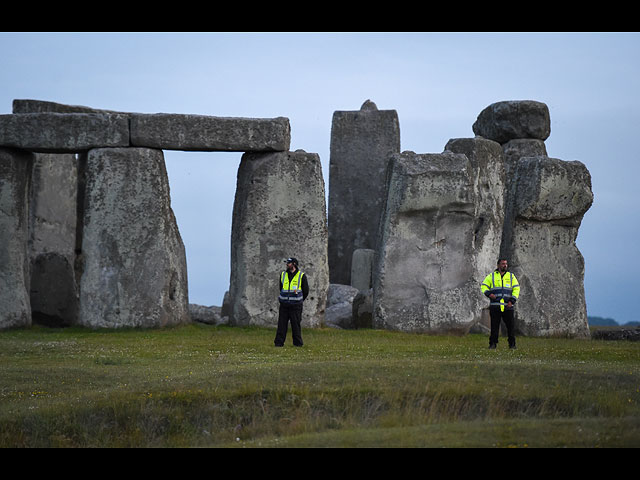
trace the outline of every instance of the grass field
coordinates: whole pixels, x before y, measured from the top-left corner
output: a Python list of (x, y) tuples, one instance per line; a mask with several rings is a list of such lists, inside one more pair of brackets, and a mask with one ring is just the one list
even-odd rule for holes
[(292, 347), (290, 333), (285, 348), (273, 347), (274, 329), (253, 327), (245, 328), (195, 324), (158, 330), (92, 330), (76, 328), (57, 329), (41, 327), (0, 332), (0, 447), (566, 447), (640, 447), (640, 342), (528, 338), (518, 337), (518, 350), (509, 350), (503, 337), (497, 350), (489, 350), (486, 335), (438, 336), (371, 330), (303, 329), (304, 348)]

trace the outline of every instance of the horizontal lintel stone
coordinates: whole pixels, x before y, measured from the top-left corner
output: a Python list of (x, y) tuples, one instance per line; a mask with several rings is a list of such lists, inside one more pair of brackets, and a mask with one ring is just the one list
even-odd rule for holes
[(147, 147), (168, 150), (199, 151), (230, 151), (251, 152), (288, 151), (290, 144), (290, 125), (287, 117), (267, 118), (219, 117), (188, 114), (172, 114), (159, 113), (155, 114), (130, 114), (131, 146)]
[(127, 115), (117, 114), (77, 113), (28, 113), (0, 115), (0, 146), (16, 148), (39, 153), (70, 153), (86, 151), (98, 147), (124, 147), (129, 146), (129, 123)]

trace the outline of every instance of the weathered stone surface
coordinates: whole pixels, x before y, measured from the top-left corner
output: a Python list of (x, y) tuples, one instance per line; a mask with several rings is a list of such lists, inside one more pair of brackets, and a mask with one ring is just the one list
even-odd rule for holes
[(513, 139), (503, 144), (502, 146), (504, 154), (505, 172), (507, 184), (508, 188), (509, 188), (511, 180), (515, 176), (515, 172), (519, 159), (523, 157), (547, 156), (547, 151), (544, 141), (536, 139)]
[(28, 292), (29, 278), (29, 267), (27, 247), (28, 231), (28, 211), (29, 199), (28, 195), (33, 157), (33, 155), (26, 152), (0, 148), (0, 329), (28, 326), (32, 324), (31, 311)]
[(372, 288), (373, 276), (373, 267), (375, 256), (375, 250), (371, 249), (357, 249), (353, 251), (351, 269), (351, 285), (359, 290), (365, 291)]
[(502, 101), (490, 105), (481, 112), (472, 127), (475, 134), (495, 141), (502, 144), (514, 139), (530, 138), (544, 140), (550, 136), (550, 117), (547, 105), (538, 101), (526, 100), (520, 101)]
[(388, 162), (392, 155), (400, 152), (400, 132), (398, 116), (396, 110), (378, 110), (373, 102), (366, 101), (359, 111), (336, 111), (333, 116), (331, 135), (329, 175), (329, 205), (328, 209), (329, 229), (329, 262), (331, 283), (350, 285), (352, 253), (357, 249), (377, 249), (376, 244), (380, 217), (386, 196), (385, 174)]
[(210, 307), (194, 304), (189, 304), (189, 311), (192, 321), (212, 325), (223, 325), (228, 324), (228, 316), (222, 316), (221, 307), (217, 306), (208, 306)]
[(278, 317), (279, 274), (286, 268), (284, 260), (292, 255), (299, 260), (299, 268), (308, 275), (310, 292), (304, 306), (302, 326), (317, 327), (323, 324), (329, 282), (327, 256), (326, 199), (319, 155), (298, 150), (294, 152), (262, 153), (244, 153), (239, 167), (236, 193), (233, 212), (231, 246), (231, 270), (229, 294), (230, 325), (253, 325), (276, 326)]
[(575, 243), (581, 221), (593, 200), (590, 174), (584, 165), (577, 161), (568, 162), (543, 156), (520, 158), (516, 173), (514, 220), (510, 235), (511, 243), (505, 247), (506, 256), (522, 287), (516, 310), (516, 326), (522, 334), (534, 336), (556, 336), (589, 337), (589, 333), (584, 290), (584, 260)]
[(124, 112), (120, 112), (109, 110), (97, 109), (85, 106), (63, 104), (55, 102), (30, 99), (14, 99), (12, 105), (12, 112), (15, 113), (71, 113), (109, 113), (124, 114)]
[(189, 322), (186, 262), (185, 251), (170, 204), (169, 185), (162, 151), (140, 148), (113, 149), (115, 148), (90, 150), (86, 164), (86, 190), (83, 221), (82, 254), (83, 265), (80, 286), (80, 307), (79, 324), (91, 327), (161, 327)]
[(157, 113), (159, 114), (131, 114), (131, 145), (163, 149), (191, 151), (239, 151), (246, 152), (285, 151), (289, 149), (290, 141), (290, 130), (289, 119), (282, 117), (267, 119), (220, 117), (197, 115)]
[[(497, 142), (480, 137), (470, 138), (451, 139), (446, 145), (445, 150), (464, 155), (469, 159), (472, 169), (472, 180), (476, 200), (474, 214), (475, 220), (472, 255), (468, 260), (472, 269), (472, 277), (478, 288), (487, 274), (495, 269), (496, 262), (500, 251), (503, 229), (505, 205), (505, 171), (503, 149)], [(488, 303), (485, 297), (474, 297), (478, 301), (475, 324), (482, 325), (483, 319), (487, 317)]]
[(72, 153), (86, 151), (93, 148), (104, 147), (120, 147), (129, 145), (129, 124), (127, 115), (113, 114), (85, 113), (27, 113), (19, 114), (0, 115), (0, 146), (19, 148), (33, 152), (52, 153)]
[(373, 288), (363, 291), (359, 291), (357, 295), (354, 298), (352, 304), (352, 316), (353, 328), (359, 329), (360, 328), (373, 328)]
[(354, 328), (353, 315), (353, 300), (360, 291), (356, 288), (348, 285), (330, 284), (328, 289), (327, 306), (325, 314), (325, 326), (334, 328), (347, 329)]
[(373, 326), (377, 328), (418, 332), (447, 333), (463, 333), (468, 331), (478, 314), (478, 304), (482, 300), (479, 285), (473, 276), (474, 234), (476, 225), (475, 210), (476, 197), (473, 180), (473, 169), (466, 155), (450, 153), (417, 155), (411, 151), (393, 156), (389, 166), (388, 183), (388, 198), (382, 215), (377, 264), (374, 270), (374, 301)]
[(29, 221), (29, 253), (31, 268), (30, 298), (33, 318), (35, 322), (54, 326), (73, 325), (77, 320), (78, 297), (74, 270), (76, 239), (78, 163), (75, 154), (34, 154)]

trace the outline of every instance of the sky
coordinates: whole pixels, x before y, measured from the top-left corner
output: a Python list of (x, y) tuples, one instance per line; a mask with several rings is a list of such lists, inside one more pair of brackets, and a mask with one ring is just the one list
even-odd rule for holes
[[(529, 32), (525, 33), (409, 32), (200, 32), (47, 32), (0, 32), (0, 114), (11, 114), (13, 99), (33, 99), (112, 110), (146, 113), (176, 113), (259, 118), (288, 117), (291, 125), (291, 152), (300, 149), (320, 155), (327, 194), (329, 187), (330, 130), (334, 110), (359, 110), (365, 100), (372, 100), (380, 110), (396, 110), (400, 122), (401, 149), (422, 153), (441, 153), (450, 138), (473, 137), (472, 125), (484, 107), (503, 100), (535, 100), (547, 104), (551, 115), (551, 134), (545, 143), (549, 157), (583, 162), (591, 173), (594, 202), (582, 221), (576, 243), (585, 260), (585, 290), (588, 315), (612, 318), (621, 323), (640, 319), (635, 298), (638, 289), (640, 218), (637, 199), (640, 161), (636, 139), (640, 130), (640, 34), (636, 32)], [(190, 303), (219, 306), (229, 285), (231, 217), (241, 153), (166, 151), (165, 155), (171, 191), (171, 202), (186, 249)]]

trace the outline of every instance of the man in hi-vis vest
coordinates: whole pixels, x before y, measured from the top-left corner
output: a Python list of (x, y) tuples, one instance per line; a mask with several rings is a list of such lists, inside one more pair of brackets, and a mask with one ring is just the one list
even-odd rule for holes
[(298, 260), (295, 258), (288, 258), (285, 262), (287, 265), (287, 270), (282, 272), (280, 276), (279, 315), (277, 331), (274, 343), (276, 347), (280, 347), (284, 346), (288, 328), (289, 320), (291, 323), (293, 345), (301, 347), (303, 344), (301, 333), (301, 325), (303, 305), (303, 301), (307, 298), (309, 291), (307, 277), (303, 272), (298, 269)]
[(516, 349), (514, 321), (514, 306), (519, 296), (520, 288), (518, 281), (514, 275), (507, 270), (508, 264), (507, 259), (499, 259), (497, 265), (497, 269), (486, 277), (481, 286), (482, 291), (490, 300), (491, 331), (489, 341), (489, 349), (495, 349), (497, 345), (501, 320), (505, 322), (507, 329), (509, 348)]

